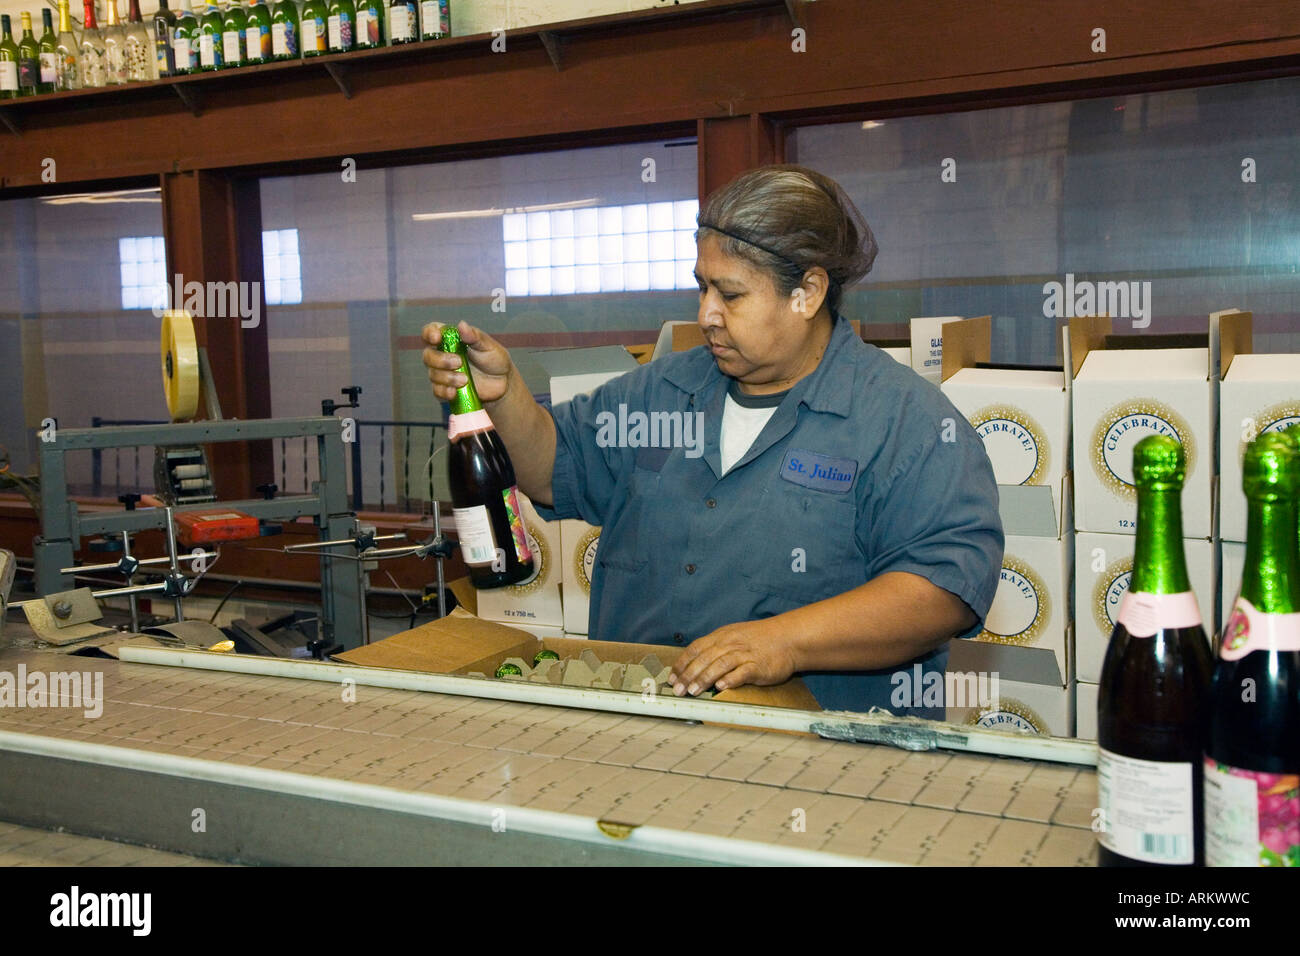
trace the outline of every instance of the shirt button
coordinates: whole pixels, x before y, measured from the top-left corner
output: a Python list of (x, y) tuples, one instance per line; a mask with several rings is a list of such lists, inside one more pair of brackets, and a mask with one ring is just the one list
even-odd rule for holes
[(685, 567), (686, 572), (689, 574), (694, 574), (696, 570), (696, 566), (693, 564), (687, 564)]
[(675, 643), (679, 644), (683, 644), (685, 640), (684, 635), (679, 632), (673, 635), (673, 639)]
[(717, 503), (714, 498), (708, 498), (705, 503), (707, 507), (711, 509), (715, 508)]

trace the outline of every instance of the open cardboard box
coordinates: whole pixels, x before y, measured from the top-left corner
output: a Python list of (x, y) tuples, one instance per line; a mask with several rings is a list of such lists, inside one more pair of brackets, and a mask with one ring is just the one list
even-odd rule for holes
[[(592, 650), (603, 661), (637, 663), (652, 653), (670, 667), (683, 649), (672, 646), (559, 638), (542, 639), (513, 627), (480, 619), (463, 608), (457, 608), (446, 617), (383, 640), (333, 656), (335, 660), (366, 666), (436, 673), (465, 675), (476, 672), (492, 675), (507, 658), (518, 657), (530, 662), (541, 649), (553, 650), (563, 658), (578, 658), (584, 650)], [(712, 699), (728, 702), (808, 710), (821, 710), (815, 698), (800, 679), (796, 678), (772, 687), (747, 686), (723, 691)]]

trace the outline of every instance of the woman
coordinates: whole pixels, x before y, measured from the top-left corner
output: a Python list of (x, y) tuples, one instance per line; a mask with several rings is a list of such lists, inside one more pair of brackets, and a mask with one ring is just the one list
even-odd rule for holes
[[(709, 198), (698, 218), (696, 276), (700, 291), (698, 321), (708, 345), (661, 358), (547, 413), (533, 400), (503, 347), (463, 322), (476, 388), (511, 453), (519, 485), (546, 518), (579, 517), (603, 528), (592, 581), (590, 636), (595, 639), (683, 645), (671, 679), (678, 696), (748, 684), (772, 685), (800, 674), (824, 708), (864, 711), (878, 705), (898, 713), (942, 717), (942, 710), (910, 708), (916, 673), (943, 672), (950, 638), (977, 633), (997, 586), (1003, 543), (993, 473), (980, 439), (936, 388), (857, 337), (836, 311), (844, 288), (868, 272), (876, 250), (873, 235), (835, 181), (803, 167), (783, 164), (747, 172)], [(704, 440), (665, 447), (609, 440), (621, 408), (625, 416), (637, 411), (700, 424)], [(456, 359), (428, 347), (423, 356), (436, 397), (448, 401), (463, 382)], [(425, 328), (425, 342), (437, 344), (440, 325)]]

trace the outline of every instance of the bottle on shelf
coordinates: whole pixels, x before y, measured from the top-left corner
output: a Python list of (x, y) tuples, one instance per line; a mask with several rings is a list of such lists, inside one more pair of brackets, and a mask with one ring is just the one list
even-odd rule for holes
[(243, 65), (245, 54), (245, 36), (247, 20), (246, 13), (238, 1), (232, 2), (228, 1), (222, 16), (222, 42), (223, 68), (233, 68)]
[(204, 72), (222, 69), (224, 65), (223, 35), (224, 29), (224, 16), (214, 2), (208, 2), (199, 20), (199, 33), (198, 70)]
[(354, 30), (356, 19), (356, 10), (354, 0), (329, 0), (327, 19), (327, 50), (332, 53), (347, 52), (354, 48)]
[(56, 51), (58, 59), (57, 66), (56, 87), (60, 90), (76, 90), (81, 88), (80, 59), (80, 46), (73, 32), (69, 4), (69, 0), (58, 0), (59, 16), (59, 34), (57, 40)]
[(440, 39), (449, 37), (451, 32), (449, 0), (420, 0), (420, 36), (421, 40)]
[(125, 85), (128, 81), (128, 75), (126, 49), (126, 35), (117, 10), (117, 0), (106, 0), (106, 23), (103, 35), (105, 46), (106, 81), (108, 85)]
[(97, 25), (95, 14), (95, 0), (84, 0), (84, 12), (83, 29), (80, 47), (80, 69), (83, 86), (87, 88), (101, 88), (107, 86), (107, 63), (106, 40)]
[(159, 7), (153, 18), (153, 52), (155, 60), (154, 74), (159, 78), (168, 77), (177, 74), (174, 52), (173, 36), (177, 20), (176, 15), (169, 9), (168, 0), (159, 0)]
[(327, 53), (327, 23), (328, 13), (326, 0), (306, 0), (302, 7), (301, 18), (301, 44), (303, 57), (313, 57)]
[(175, 72), (179, 75), (191, 74), (198, 71), (198, 54), (201, 36), (199, 13), (195, 8), (197, 0), (190, 0), (189, 7), (181, 7), (172, 31), (172, 47)]
[(1300, 451), (1293, 437), (1266, 432), (1247, 447), (1243, 461), (1243, 487), (1248, 503), (1246, 552), (1240, 591), (1220, 639), (1212, 687), (1210, 723), (1204, 765), (1206, 864), (1212, 866), (1300, 866), (1300, 548), (1297, 544), (1297, 501), (1300, 494)]
[(12, 36), (11, 18), (8, 14), (0, 15), (0, 99), (12, 99), (20, 96), (19, 77), (19, 50)]
[(416, 42), (420, 39), (419, 16), (419, 8), (417, 0), (390, 0), (388, 12), (390, 43), (394, 45)]
[(1137, 505), (1134, 563), (1129, 590), (1124, 595), (1103, 663), (1098, 692), (1098, 783), (1100, 818), (1100, 862), (1102, 866), (1200, 865), (1204, 854), (1200, 764), (1204, 744), (1212, 660), (1198, 605), (1190, 587), (1184, 552), (1180, 498), (1186, 473), (1183, 445), (1168, 436), (1151, 435), (1137, 443), (1132, 456)]
[(506, 448), (478, 397), (468, 363), (467, 350), (456, 326), (443, 326), (441, 350), (461, 357), (461, 372), (468, 379), (450, 403), (448, 463), (451, 495), (458, 537), (472, 583), (478, 588), (496, 588), (524, 582), (535, 574), (535, 564), (528, 543), (518, 499), (515, 473)]
[(145, 82), (154, 79), (155, 57), (154, 45), (142, 18), (138, 0), (129, 0), (128, 18), (125, 28), (125, 46), (127, 74), (129, 82)]
[(272, 53), (271, 20), (271, 11), (263, 0), (251, 0), (246, 16), (245, 37), (245, 63), (261, 63), (270, 61)]
[(271, 33), (272, 59), (278, 61), (296, 60), (302, 56), (300, 21), (299, 10), (294, 0), (276, 0), (271, 12)]
[(43, 33), (38, 43), (39, 71), (37, 93), (49, 93), (57, 90), (58, 70), (57, 37), (54, 31), (51, 10), (45, 7), (42, 11)]
[(384, 46), (384, 13), (386, 5), (384, 0), (356, 0), (355, 49), (370, 49)]
[(19, 95), (36, 95), (40, 77), (40, 50), (39, 45), (33, 34), (31, 14), (26, 11), (20, 12), (22, 35), (18, 45)]

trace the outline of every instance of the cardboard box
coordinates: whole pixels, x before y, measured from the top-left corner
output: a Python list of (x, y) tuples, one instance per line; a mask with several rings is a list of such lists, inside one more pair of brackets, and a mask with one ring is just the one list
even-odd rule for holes
[(1222, 315), (1220, 320), (1223, 375), (1220, 397), (1220, 535), (1225, 541), (1244, 542), (1246, 535), (1246, 500), (1242, 490), (1241, 464), (1247, 444), (1259, 434), (1281, 431), (1300, 422), (1300, 354), (1251, 354), (1251, 313), (1236, 312)]
[(969, 701), (951, 700), (947, 701), (946, 718), (949, 722), (1017, 732), (1027, 732), (1062, 737), (1072, 736), (1074, 724), (1074, 691), (1058, 671), (1053, 654), (1045, 649), (1021, 649), (956, 639), (950, 645), (948, 671), (950, 675), (988, 674), (987, 686), (997, 689), (997, 701), (989, 706), (969, 706)]
[(1056, 371), (975, 367), (991, 363), (991, 319), (985, 317), (946, 324), (941, 390), (973, 426), (983, 441), (999, 485), (1042, 485), (1051, 489), (1057, 516), (1062, 512), (1061, 490), (1070, 452), (1070, 395), (1064, 370)]
[(1093, 741), (1097, 740), (1098, 702), (1098, 693), (1099, 685), (1087, 682), (1079, 682), (1076, 686), (1076, 727), (1075, 736), (1080, 739)]
[(1221, 634), (1224, 626), (1231, 612), (1240, 591), (1245, 561), (1246, 545), (1240, 542), (1225, 541), (1221, 542), (1221, 580), (1217, 610), (1218, 616), (1214, 634)]
[(513, 624), (531, 630), (534, 625), (561, 629), (564, 619), (561, 597), (561, 559), (560, 522), (546, 522), (538, 515), (529, 499), (520, 492), (519, 498), (529, 544), (538, 572), (532, 580), (513, 586), (478, 591), (476, 615), (484, 619)]
[(922, 317), (912, 318), (910, 322), (910, 333), (911, 341), (910, 356), (912, 367), (916, 372), (936, 386), (940, 386), (942, 375), (943, 340), (943, 327), (946, 323), (963, 320), (961, 316), (947, 316), (945, 317)]
[[(1076, 536), (1075, 582), (1076, 638), (1076, 675), (1079, 681), (1099, 682), (1102, 664), (1122, 598), (1129, 587), (1133, 562), (1135, 537), (1123, 534), (1102, 534), (1079, 532)], [(1208, 638), (1214, 630), (1215, 599), (1218, 567), (1215, 551), (1209, 539), (1183, 539), (1189, 579), (1199, 607)]]
[(564, 598), (562, 623), (565, 632), (586, 635), (589, 630), (590, 590), (601, 529), (577, 519), (565, 519), (560, 521), (560, 545), (562, 585)]
[(1135, 488), (1132, 483), (1132, 448), (1142, 438), (1154, 433), (1168, 434), (1182, 442), (1188, 459), (1183, 498), (1184, 535), (1189, 538), (1210, 538), (1213, 533), (1213, 482), (1216, 472), (1217, 436), (1215, 412), (1217, 393), (1216, 336), (1211, 334), (1211, 348), (1142, 349), (1105, 347), (1110, 324), (1107, 318), (1084, 318), (1070, 322), (1073, 417), (1075, 516), (1077, 531), (1134, 534), (1136, 522)]
[[(446, 617), (377, 642), (333, 656), (335, 660), (358, 665), (447, 674), (493, 673), (507, 658), (516, 657), (532, 662), (539, 650), (550, 649), (566, 659), (579, 657), (584, 650), (593, 650), (601, 660), (633, 664), (654, 653), (664, 665), (671, 666), (683, 649), (673, 646), (537, 637), (520, 629), (480, 619), (459, 607)], [(718, 693), (714, 700), (807, 710), (821, 710), (815, 698), (799, 678), (771, 687), (746, 686)]]

